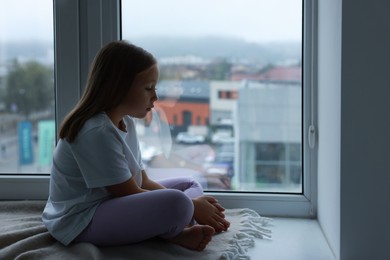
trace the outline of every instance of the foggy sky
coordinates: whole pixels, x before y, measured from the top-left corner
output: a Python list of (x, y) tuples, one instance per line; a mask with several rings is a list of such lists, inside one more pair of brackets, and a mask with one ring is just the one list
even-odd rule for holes
[[(301, 37), (301, 0), (192, 0), (124, 0), (122, 5), (123, 29), (124, 38), (155, 35), (174, 36), (224, 36), (241, 38), (248, 41), (257, 42), (284, 41), (299, 41)], [(53, 40), (53, 27), (52, 0), (0, 0), (0, 41), (9, 40)]]

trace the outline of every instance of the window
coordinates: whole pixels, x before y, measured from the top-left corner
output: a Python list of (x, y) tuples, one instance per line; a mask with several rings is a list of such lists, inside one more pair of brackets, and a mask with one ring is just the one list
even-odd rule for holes
[[(161, 158), (166, 158), (166, 154), (157, 154), (147, 164), (152, 169), (166, 166), (182, 168), (184, 173), (187, 168), (196, 169), (200, 174), (196, 176), (208, 191), (233, 191), (295, 193), (299, 194), (303, 192), (303, 143), (302, 138), (303, 127), (302, 46), (303, 4), (301, 0), (280, 0), (276, 1), (262, 0), (225, 1), (221, 0), (181, 1), (176, 0), (152, 1), (130, 1), (122, 0), (122, 38), (142, 46), (158, 57), (161, 77), (158, 86), (160, 100), (156, 102), (160, 113), (166, 113), (173, 138), (184, 132), (192, 134), (194, 141), (190, 139), (186, 142), (174, 143), (167, 163)], [(183, 112), (183, 120), (170, 120), (171, 110)], [(143, 141), (151, 145), (155, 144), (153, 136), (140, 135)], [(201, 118), (211, 118), (208, 125), (200, 125)], [(196, 142), (197, 135), (204, 138), (205, 142)], [(225, 146), (230, 148), (229, 152), (220, 148)]]
[(27, 0), (17, 0), (15, 1), (5, 1), (1, 2), (0, 21), (0, 132), (1, 137), (0, 144), (1, 148), (0, 155), (0, 174), (25, 174), (48, 173), (51, 163), (52, 152), (55, 144), (55, 128), (54, 77), (53, 9), (52, 0), (41, 0), (32, 2)]
[[(185, 54), (163, 58), (162, 50), (148, 45), (154, 41), (141, 41), (138, 28), (132, 26), (140, 23), (163, 30), (163, 21), (176, 14), (180, 16), (170, 24), (170, 35), (152, 35), (152, 39), (158, 36), (164, 36), (164, 46), (170, 46), (179, 42), (173, 39), (180, 31), (174, 24), (200, 23), (199, 31), (190, 26), (183, 38), (191, 41), (180, 41), (180, 46), (191, 47), (200, 43), (193, 36), (213, 27), (206, 18), (219, 2), (219, 10), (212, 13), (215, 24), (222, 24), (233, 32), (222, 39), (233, 40), (232, 43), (243, 42), (233, 34), (254, 23), (249, 18), (265, 17), (267, 11), (259, 0), (251, 3), (244, 1), (210, 1), (203, 4), (196, 2), (191, 6), (192, 13), (177, 10), (189, 1), (179, 1), (178, 6), (170, 7), (171, 1), (136, 2), (127, 0), (65, 1), (53, 0), (55, 39), (55, 90), (56, 94), (55, 113), (56, 122), (60, 122), (77, 101), (82, 93), (89, 65), (98, 50), (109, 41), (124, 38), (141, 45), (155, 54), (164, 67), (158, 90), (160, 97), (159, 109), (143, 123), (146, 127), (153, 126), (154, 120), (172, 123), (167, 130), (172, 133), (173, 146), (171, 154), (179, 150), (174, 137), (181, 132), (189, 132), (201, 141), (195, 145), (182, 144), (182, 148), (195, 151), (200, 147), (204, 148), (202, 155), (212, 164), (218, 161), (225, 163), (234, 157), (234, 168), (229, 168), (218, 181), (224, 180), (223, 187), (214, 187), (206, 180), (208, 191), (227, 207), (249, 207), (266, 215), (293, 216), (314, 216), (316, 206), (316, 173), (315, 125), (316, 119), (315, 74), (316, 19), (315, 1), (267, 1), (281, 13), (288, 11), (283, 17), (297, 16), (299, 24), (294, 28), (300, 32), (300, 41), (294, 49), (301, 54), (300, 63), (289, 61), (282, 63), (262, 64), (257, 68), (254, 61), (249, 59), (233, 69), (231, 65), (239, 60), (224, 58), (217, 48), (208, 48), (219, 57), (207, 62), (196, 55), (189, 56)], [(0, 176), (0, 199), (46, 199), (48, 192), (48, 175), (4, 175)], [(269, 39), (270, 28), (275, 29), (282, 26), (282, 22), (273, 23), (269, 20), (264, 26), (257, 25), (244, 38), (249, 46), (256, 45), (251, 37), (261, 31), (265, 39)], [(290, 126), (300, 122), (291, 135), (279, 128), (283, 140), (274, 139), (272, 126), (281, 121)], [(193, 166), (204, 166), (195, 152), (192, 159)], [(257, 10), (257, 16), (244, 16), (245, 8)], [(223, 6), (238, 4), (233, 11), (223, 12)], [(238, 180), (238, 166), (243, 168), (248, 173)], [(221, 31), (211, 31), (207, 33), (215, 40)], [(223, 100), (219, 96), (220, 90), (229, 93)], [(289, 173), (292, 185), (283, 183)], [(258, 93), (267, 93), (268, 98), (259, 99)], [(272, 109), (278, 111), (275, 118), (270, 117)], [(209, 173), (218, 174), (220, 169), (210, 169)], [(284, 81), (284, 90), (275, 77)], [(0, 75), (4, 77), (4, 65), (0, 69)], [(247, 127), (236, 127), (238, 121)], [(184, 60), (187, 66), (176, 65)], [(280, 95), (268, 95), (276, 90)], [(274, 51), (267, 51), (264, 55), (274, 54)], [(261, 105), (263, 109), (260, 114), (257, 105)], [(206, 11), (195, 9), (207, 6)], [(1, 58), (6, 49), (1, 47)], [(293, 22), (289, 19), (288, 26), (293, 26)], [(24, 1), (22, 6), (26, 6), (30, 1)], [(176, 160), (188, 165), (188, 161)], [(5, 11), (3, 2), (0, 12)], [(290, 51), (284, 49), (283, 56)], [(195, 10), (198, 15), (190, 16)], [(304, 80), (298, 84), (300, 76)], [(1, 12), (0, 19), (5, 17)], [(273, 47), (281, 47), (275, 43)], [(283, 104), (275, 105), (283, 100)], [(197, 125), (199, 117), (201, 124)], [(267, 180), (262, 184), (262, 178)]]

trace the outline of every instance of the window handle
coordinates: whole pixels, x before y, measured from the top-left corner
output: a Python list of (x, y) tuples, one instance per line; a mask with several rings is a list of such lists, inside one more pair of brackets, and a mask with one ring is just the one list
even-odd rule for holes
[(316, 142), (316, 130), (314, 125), (310, 125), (308, 129), (308, 140), (309, 146), (312, 150), (315, 146)]

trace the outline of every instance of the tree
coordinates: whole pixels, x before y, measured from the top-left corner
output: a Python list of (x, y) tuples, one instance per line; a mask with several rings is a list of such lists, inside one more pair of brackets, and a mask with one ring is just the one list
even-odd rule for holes
[(54, 99), (54, 89), (53, 85), (54, 83), (53, 70), (35, 61), (31, 61), (21, 64), (18, 61), (14, 61), (13, 65), (5, 79), (6, 88), (5, 99), (7, 110), (25, 115), (27, 118), (32, 112), (45, 110), (50, 108), (52, 106)]
[(217, 59), (211, 64), (210, 71), (211, 75), (210, 79), (215, 80), (225, 80), (229, 79), (231, 71), (231, 63), (230, 63), (225, 59)]

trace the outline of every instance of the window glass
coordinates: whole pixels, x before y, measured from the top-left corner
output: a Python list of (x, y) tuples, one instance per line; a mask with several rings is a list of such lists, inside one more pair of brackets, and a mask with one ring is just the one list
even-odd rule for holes
[(157, 57), (160, 68), (160, 80), (157, 87), (159, 97), (154, 110), (148, 118), (138, 122), (138, 134), (142, 140), (145, 160), (149, 174), (154, 178), (164, 178), (179, 174), (192, 176), (199, 180), (206, 190), (244, 191), (253, 192), (302, 192), (302, 77), (302, 0), (217, 0), (209, 1), (203, 0), (191, 1), (169, 0), (160, 1), (144, 0), (134, 1), (122, 0), (122, 38), (145, 48)]
[(53, 0), (39, 0), (35, 1), (23, 0), (15, 0), (13, 1), (1, 1), (0, 14), (0, 142), (1, 149), (0, 154), (0, 174), (35, 173), (49, 173), (52, 154), (55, 142), (54, 95), (54, 81), (53, 70), (54, 66), (53, 35)]

